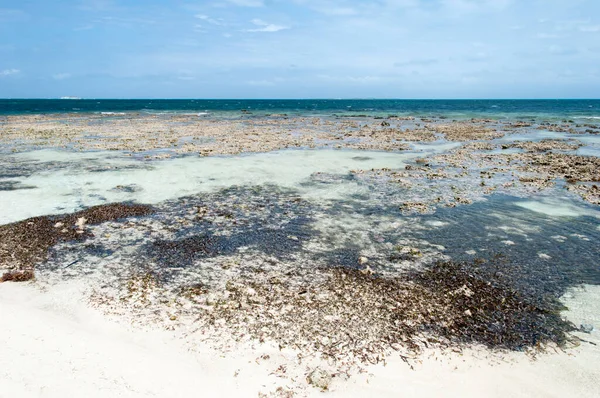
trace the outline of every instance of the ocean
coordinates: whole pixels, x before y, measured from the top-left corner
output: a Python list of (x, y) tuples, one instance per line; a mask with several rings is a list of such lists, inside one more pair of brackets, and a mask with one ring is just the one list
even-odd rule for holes
[(268, 99), (261, 100), (161, 99), (0, 99), (0, 115), (74, 113), (133, 113), (137, 112), (152, 113), (193, 113), (201, 116), (224, 117), (259, 117), (274, 114), (287, 114), (291, 116), (390, 116), (439, 116), (456, 119), (480, 118), (499, 119), (523, 119), (550, 120), (571, 119), (600, 120), (600, 100), (412, 100), (374, 99), (301, 99), (290, 100)]

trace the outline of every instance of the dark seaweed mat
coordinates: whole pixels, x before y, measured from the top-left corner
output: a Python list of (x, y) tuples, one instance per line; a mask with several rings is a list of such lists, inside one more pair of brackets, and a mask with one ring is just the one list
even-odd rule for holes
[(191, 264), (195, 261), (203, 258), (234, 254), (240, 247), (251, 247), (260, 252), (280, 258), (284, 258), (286, 254), (298, 251), (301, 247), (301, 242), (288, 238), (289, 234), (286, 229), (278, 230), (272, 230), (264, 228), (259, 228), (242, 231), (226, 236), (204, 234), (196, 235), (177, 240), (158, 240), (151, 243), (142, 249), (150, 259), (166, 266), (183, 266)]
[[(156, 272), (166, 278), (170, 268), (194, 266), (194, 262), (201, 259), (234, 254), (243, 247), (283, 260), (289, 258), (302, 250), (302, 243), (318, 233), (311, 227), (314, 207), (298, 197), (294, 191), (274, 186), (260, 187), (231, 187), (214, 194), (206, 194), (182, 198), (165, 204), (156, 216), (163, 226), (174, 231), (174, 239), (153, 241), (141, 246), (137, 253), (136, 263), (145, 264), (150, 263), (157, 266)], [(176, 221), (182, 217), (193, 220), (192, 227), (184, 227)], [(189, 216), (190, 209), (197, 209), (199, 213), (194, 219)]]
[[(109, 204), (91, 207), (76, 213), (35, 217), (11, 224), (0, 225), (0, 267), (15, 269), (31, 269), (38, 263), (45, 261), (48, 257), (48, 252), (50, 248), (60, 242), (75, 241), (82, 241), (90, 236), (90, 232), (85, 230), (79, 231), (76, 226), (77, 220), (82, 217), (86, 219), (86, 224), (93, 225), (109, 221), (130, 217), (146, 216), (153, 213), (154, 209), (147, 205), (122, 203)], [(59, 227), (54, 227), (59, 222), (65, 225)]]
[(406, 280), (413, 281), (430, 292), (439, 306), (444, 310), (440, 313), (432, 312), (425, 314), (425, 320), (422, 325), (428, 332), (442, 336), (451, 341), (482, 344), (490, 348), (502, 348), (516, 350), (537, 346), (544, 343), (553, 342), (561, 346), (568, 341), (567, 332), (575, 330), (574, 325), (562, 319), (559, 312), (566, 308), (556, 299), (548, 299), (541, 301), (525, 295), (512, 287), (512, 282), (498, 273), (490, 273), (489, 269), (493, 267), (496, 260), (491, 260), (486, 268), (480, 262), (439, 262), (421, 272), (410, 273)]
[[(348, 355), (362, 362), (378, 363), (392, 350), (416, 354), (426, 347), (457, 348), (477, 344), (493, 349), (522, 351), (531, 348), (542, 348), (551, 342), (561, 347), (570, 341), (569, 333), (575, 327), (560, 317), (561, 304), (556, 300), (540, 305), (511, 288), (502, 278), (481, 273), (479, 263), (439, 262), (423, 270), (406, 273), (396, 277), (384, 277), (355, 269), (343, 268), (327, 268), (314, 271), (327, 277), (324, 283), (312, 283), (309, 278), (301, 286), (284, 283), (274, 283), (267, 280), (243, 280), (228, 285), (229, 297), (214, 304), (211, 309), (200, 313), (197, 320), (219, 328), (227, 328), (237, 339), (249, 335), (259, 341), (273, 340), (283, 347), (290, 346), (305, 352), (318, 352), (335, 360), (347, 360)], [(199, 290), (198, 295), (207, 293)]]

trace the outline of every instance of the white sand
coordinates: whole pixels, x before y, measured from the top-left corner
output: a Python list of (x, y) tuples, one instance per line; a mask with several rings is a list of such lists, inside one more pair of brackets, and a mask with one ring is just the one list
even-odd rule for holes
[(268, 374), (267, 369), (254, 364), (255, 357), (240, 355), (224, 357), (207, 348), (198, 346), (199, 353), (190, 353), (173, 333), (155, 330), (135, 330), (110, 321), (78, 301), (79, 288), (67, 285), (44, 293), (30, 284), (2, 283), (0, 287), (0, 340), (3, 344), (0, 360), (0, 398), (35, 397), (189, 397), (193, 396), (220, 397), (256, 397), (259, 391), (269, 392), (275, 389), (277, 378)]
[[(259, 392), (270, 393), (280, 386), (296, 390), (297, 396), (392, 397), (597, 397), (600, 390), (600, 334), (597, 329), (600, 324), (600, 286), (588, 286), (586, 290), (575, 289), (567, 294), (564, 302), (572, 307), (567, 316), (575, 322), (595, 324), (596, 328), (591, 334), (580, 334), (581, 337), (598, 345), (586, 343), (565, 353), (541, 355), (536, 362), (522, 354), (491, 354), (483, 350), (473, 350), (463, 354), (439, 355), (427, 354), (420, 365), (411, 370), (399, 359), (391, 358), (386, 365), (370, 367), (366, 374), (355, 375), (348, 380), (334, 379), (330, 391), (324, 394), (305, 383), (306, 366), (294, 364), (291, 357), (263, 345), (222, 356), (204, 346), (177, 338), (176, 332), (139, 330), (115, 323), (80, 303), (81, 291), (76, 285), (54, 286), (44, 293), (33, 284), (2, 283), (0, 287), (0, 340), (3, 344), (0, 360), (0, 397), (149, 397), (184, 397), (195, 396), (218, 397), (257, 397)], [(287, 378), (281, 378), (271, 373), (282, 363), (288, 367)], [(272, 359), (259, 364), (255, 359), (268, 352)], [(193, 345), (195, 349), (191, 352), (185, 349)]]

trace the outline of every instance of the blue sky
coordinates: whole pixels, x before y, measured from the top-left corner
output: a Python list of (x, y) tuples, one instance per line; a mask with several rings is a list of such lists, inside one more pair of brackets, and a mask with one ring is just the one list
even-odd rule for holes
[(0, 0), (0, 97), (47, 97), (76, 96), (94, 98), (345, 98), (368, 97), (391, 98), (600, 98), (600, 0), (210, 0), (206, 1), (110, 0)]

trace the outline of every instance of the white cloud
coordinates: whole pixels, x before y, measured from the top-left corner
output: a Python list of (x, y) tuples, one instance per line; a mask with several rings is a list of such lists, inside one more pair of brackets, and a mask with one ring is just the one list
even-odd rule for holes
[(290, 27), (281, 25), (271, 24), (259, 19), (254, 19), (251, 21), (254, 25), (258, 26), (258, 28), (248, 29), (244, 30), (247, 32), (277, 32), (282, 30), (289, 29), (289, 28)]
[(53, 79), (58, 80), (62, 80), (67, 79), (71, 77), (71, 74), (69, 73), (59, 73), (54, 75), (53, 74)]
[(238, 6), (249, 7), (262, 7), (266, 4), (264, 4), (264, 0), (227, 0), (228, 2)]
[(19, 74), (20, 72), (20, 70), (16, 69), (7, 69), (0, 71), (0, 77), (4, 77)]
[(220, 20), (214, 19), (206, 15), (202, 14), (197, 14), (196, 13), (195, 18), (208, 22), (207, 23), (219, 26), (222, 26), (223, 24), (222, 20)]

